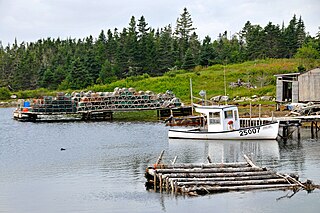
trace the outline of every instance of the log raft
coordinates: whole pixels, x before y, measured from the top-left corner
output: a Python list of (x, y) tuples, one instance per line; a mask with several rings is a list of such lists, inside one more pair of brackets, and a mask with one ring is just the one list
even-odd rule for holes
[(154, 165), (147, 168), (145, 174), (147, 181), (146, 185), (147, 189), (151, 189), (162, 192), (164, 191), (176, 194), (201, 195), (210, 193), (227, 192), (231, 191), (271, 189), (275, 190), (280, 189), (284, 189), (297, 190), (301, 188), (308, 190), (312, 190), (318, 187), (312, 184), (308, 188), (306, 184), (299, 181), (297, 176), (293, 175), (280, 174), (271, 170), (257, 166), (246, 156), (244, 156), (245, 162), (227, 163), (181, 164), (177, 164), (173, 163), (169, 164), (161, 164), (164, 151), (162, 151), (157, 161)]

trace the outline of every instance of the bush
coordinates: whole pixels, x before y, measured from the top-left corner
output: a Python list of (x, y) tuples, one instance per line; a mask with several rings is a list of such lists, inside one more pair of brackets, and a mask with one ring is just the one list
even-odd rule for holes
[(3, 88), (0, 88), (0, 100), (6, 100), (10, 98), (11, 94), (9, 89), (5, 87), (1, 87)]
[(46, 89), (42, 88), (34, 90), (26, 90), (17, 92), (17, 95), (19, 99), (37, 98), (40, 98), (44, 96), (55, 96), (56, 94), (56, 92), (51, 92)]

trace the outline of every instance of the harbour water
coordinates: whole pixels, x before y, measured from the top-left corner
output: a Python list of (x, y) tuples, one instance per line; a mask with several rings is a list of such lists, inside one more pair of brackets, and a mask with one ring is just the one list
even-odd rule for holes
[(184, 163), (206, 162), (208, 154), (214, 162), (235, 162), (244, 161), (243, 154), (249, 155), (257, 165), (271, 168), (282, 173), (294, 173), (299, 175), (301, 180), (312, 179), (316, 184), (320, 184), (320, 140), (310, 138), (310, 130), (304, 128), (301, 132), (301, 141), (291, 140), (286, 142), (268, 141), (206, 141), (184, 140), (168, 140), (167, 135), (168, 128), (162, 123), (126, 122), (60, 122), (44, 123), (17, 122), (12, 119), (13, 108), (2, 108), (0, 112), (0, 213), (30, 213), (81, 212), (85, 213), (114, 212), (256, 212), (319, 212), (320, 206), (320, 190), (316, 190), (310, 193), (302, 190), (293, 195), (293, 191), (257, 191), (233, 192), (196, 197), (176, 196), (169, 193), (157, 193), (146, 190), (144, 174), (147, 166), (155, 163), (161, 151), (165, 149), (164, 162), (168, 162), (178, 155), (177, 162)]

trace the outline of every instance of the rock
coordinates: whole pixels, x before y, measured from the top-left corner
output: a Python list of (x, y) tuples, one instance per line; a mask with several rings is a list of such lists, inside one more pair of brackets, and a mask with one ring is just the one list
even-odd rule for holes
[(212, 101), (216, 102), (220, 102), (221, 96), (220, 94), (219, 96), (215, 96), (209, 99)]
[(229, 97), (227, 96), (221, 96), (220, 101), (228, 101), (229, 99)]
[(263, 101), (268, 101), (272, 100), (272, 97), (270, 96), (263, 96), (259, 99)]

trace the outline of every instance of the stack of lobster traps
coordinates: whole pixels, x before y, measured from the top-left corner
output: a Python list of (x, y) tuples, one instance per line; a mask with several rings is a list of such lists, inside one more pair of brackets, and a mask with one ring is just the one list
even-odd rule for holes
[(172, 106), (177, 107), (182, 106), (180, 101), (170, 90), (163, 94), (156, 94), (151, 91), (140, 91), (136, 92), (134, 88), (115, 88), (113, 92), (74, 92), (70, 95), (59, 92), (56, 97), (50, 96), (45, 96), (40, 99), (34, 99), (32, 105), (32, 112), (47, 113), (60, 113), (58, 112), (74, 113), (102, 111), (129, 110), (156, 109), (164, 108)]
[(117, 110), (132, 110), (153, 109), (157, 109), (170, 106), (168, 105), (180, 106), (181, 104), (179, 100), (172, 93), (168, 91), (164, 94), (156, 94), (150, 91), (141, 91), (137, 92), (132, 88), (124, 88), (120, 89), (115, 87), (114, 92), (100, 92), (92, 93), (94, 92), (82, 93), (74, 93), (72, 99), (76, 102), (78, 102), (77, 107), (78, 112), (94, 111)]
[(41, 99), (34, 99), (33, 102), (32, 108), (32, 112), (45, 113), (63, 113), (61, 112), (68, 113), (75, 113), (77, 104), (74, 100), (72, 100), (71, 96), (65, 95), (66, 94), (59, 92), (56, 97), (49, 96), (45, 96)]

